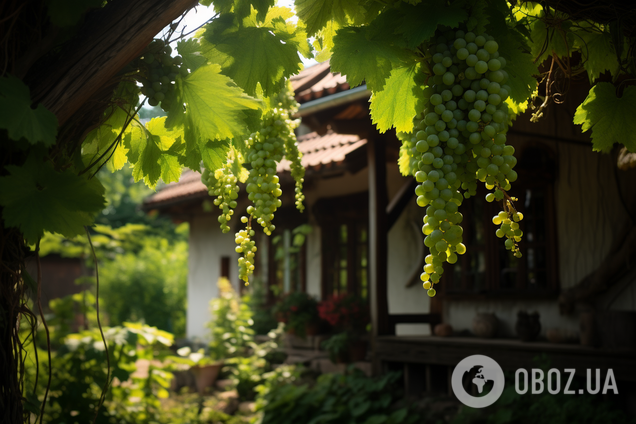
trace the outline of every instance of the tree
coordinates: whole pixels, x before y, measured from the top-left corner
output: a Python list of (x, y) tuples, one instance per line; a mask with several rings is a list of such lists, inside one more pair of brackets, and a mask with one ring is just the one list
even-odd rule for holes
[[(0, 207), (2, 212), (0, 290), (0, 348), (4, 359), (0, 380), (0, 408), (7, 423), (28, 419), (22, 408), (22, 363), (18, 330), (20, 318), (35, 324), (35, 315), (25, 306), (26, 293), (40, 289), (24, 272), (24, 257), (38, 253), (38, 241), (46, 231), (71, 236), (82, 233), (104, 206), (103, 187), (95, 176), (101, 167), (118, 170), (129, 161), (135, 178), (154, 188), (160, 179), (167, 183), (179, 179), (182, 166), (207, 171), (208, 183), (217, 184), (216, 170), (242, 181), (259, 173), (258, 151), (263, 149), (278, 117), (276, 94), (283, 89), (285, 79), (300, 70), (299, 53), (309, 58), (312, 53), (307, 37), (312, 36), (319, 61), (331, 57), (332, 70), (344, 73), (352, 86), (365, 82), (372, 92), (371, 117), (382, 132), (395, 127), (404, 143), (399, 164), (405, 174), (414, 175), (420, 184), (418, 203), (429, 208), (424, 232), (432, 255), (422, 277), (431, 296), (445, 262), (462, 253), (460, 218), (455, 212), (464, 195), (473, 195), (478, 179), (493, 190), (488, 199), (503, 202), (500, 231), (513, 252), (521, 235), (514, 226), (519, 216), (506, 192), (516, 177), (512, 152), (505, 144), (505, 132), (515, 115), (536, 103), (536, 120), (571, 78), (586, 73), (593, 87), (573, 119), (585, 131), (591, 130), (594, 150), (609, 151), (616, 142), (636, 152), (633, 117), (636, 103), (634, 47), (636, 43), (635, 7), (615, 5), (581, 8), (579, 2), (509, 3), (502, 0), (411, 0), (407, 2), (295, 0), (299, 23), (293, 24), (291, 11), (274, 6), (273, 1), (213, 0), (217, 16), (192, 40), (181, 39), (173, 24), (162, 41), (152, 41), (156, 34), (196, 4), (193, 0), (110, 0), (45, 0), (3, 3), (0, 30), (4, 55), (0, 59)], [(169, 113), (142, 126), (136, 117), (142, 93)], [(258, 182), (251, 191), (275, 192), (277, 184), (269, 181), (267, 190)], [(272, 124), (260, 130), (256, 139), (248, 136), (261, 125), (261, 116)], [(264, 212), (260, 194), (250, 215)], [(163, 41), (177, 41), (175, 57)], [(247, 158), (252, 168), (248, 173), (240, 165)], [(486, 92), (484, 100), (472, 95)]]

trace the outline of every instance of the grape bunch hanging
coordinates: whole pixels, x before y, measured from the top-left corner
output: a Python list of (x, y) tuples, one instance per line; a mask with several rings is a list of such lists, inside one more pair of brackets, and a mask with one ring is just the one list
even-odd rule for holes
[[(300, 121), (291, 119), (291, 115), (296, 111), (298, 106), (289, 87), (285, 91), (271, 100), (272, 106), (261, 119), (261, 129), (247, 139), (246, 167), (250, 170), (244, 185), (251, 204), (246, 210), (248, 215), (241, 217), (241, 222), (247, 226), (235, 235), (236, 251), (242, 255), (239, 259), (239, 278), (248, 283), (249, 277), (254, 271), (254, 259), (257, 249), (252, 238), (256, 233), (252, 226), (254, 221), (261, 226), (264, 233), (269, 236), (276, 228), (272, 222), (276, 211), (282, 204), (280, 197), (282, 193), (276, 167), (284, 157), (290, 162), (291, 174), (295, 181), (295, 203), (300, 212), (304, 211), (302, 188), (305, 170), (301, 163), (302, 154), (298, 149), (294, 131)], [(217, 171), (203, 170), (202, 181), (208, 188), (210, 196), (216, 196), (214, 203), (221, 211), (219, 222), (224, 233), (230, 230), (228, 223), (233, 215), (239, 190), (238, 177), (233, 172), (241, 167), (233, 166), (232, 160), (239, 160), (239, 157), (232, 157)]]
[(182, 56), (171, 57), (172, 50), (170, 46), (165, 44), (163, 40), (159, 39), (155, 39), (147, 46), (138, 63), (138, 70), (137, 79), (142, 85), (141, 91), (148, 99), (149, 106), (155, 106), (159, 105), (167, 113), (172, 106), (171, 100), (174, 96), (174, 83), (178, 75), (185, 77), (189, 74), (188, 69), (182, 65)]
[(440, 281), (444, 262), (454, 264), (467, 249), (462, 242), (463, 230), (460, 225), (464, 216), (458, 211), (463, 199), (475, 195), (478, 181), (483, 183), (490, 192), (485, 196), (488, 202), (501, 201), (504, 209), (493, 218), (493, 223), (501, 227), (495, 232), (498, 237), (505, 238), (505, 247), (517, 257), (521, 256), (518, 246), (522, 233), (518, 223), (523, 217), (515, 208), (513, 203), (516, 199), (507, 194), (516, 178), (514, 148), (506, 143), (506, 133), (510, 119), (506, 102), (510, 89), (507, 83), (506, 60), (498, 53), (498, 44), (491, 35), (451, 30), (438, 32), (426, 52), (426, 63), (428, 67), (428, 85), (424, 91), (424, 108), (417, 117), (413, 134), (400, 134), (403, 153), (407, 153), (408, 163), (404, 164), (419, 183), (416, 188), (417, 204), (426, 209), (422, 231), (425, 236), (424, 243), (429, 249), (421, 279), (429, 296), (436, 296), (435, 284)]

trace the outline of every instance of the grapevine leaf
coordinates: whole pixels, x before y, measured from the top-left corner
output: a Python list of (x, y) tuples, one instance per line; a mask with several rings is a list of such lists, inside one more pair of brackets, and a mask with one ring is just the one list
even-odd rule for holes
[(135, 124), (133, 124), (124, 139), (124, 144), (128, 151), (128, 159), (133, 169), (132, 174), (135, 182), (143, 179), (146, 185), (152, 188), (156, 186), (157, 182), (161, 175), (161, 167), (159, 163), (159, 159), (161, 152), (156, 139), (142, 128)]
[(548, 27), (543, 19), (536, 19), (532, 27), (531, 38), (533, 42), (532, 47), (532, 55), (540, 65), (546, 58), (554, 53), (560, 57), (569, 57), (574, 43), (574, 35), (570, 29), (568, 21), (564, 21), (556, 27)]
[(93, 8), (101, 7), (103, 0), (48, 0), (48, 12), (52, 23), (60, 28), (73, 26), (77, 24), (88, 9)]
[(468, 30), (473, 32), (477, 34), (480, 34), (484, 32), (489, 23), (489, 15), (486, 9), (488, 5), (485, 1), (478, 1), (473, 4), (469, 17), (466, 24)]
[(57, 172), (50, 162), (43, 163), (31, 154), (22, 166), (7, 165), (6, 169), (9, 174), (0, 178), (0, 204), (3, 208), (2, 216), (6, 226), (18, 228), (31, 245), (43, 236), (45, 231), (57, 233), (69, 238), (81, 234), (84, 230), (84, 226), (93, 224), (95, 216), (105, 207), (104, 188), (97, 178), (85, 179), (75, 174), (71, 171)]
[(242, 18), (250, 15), (253, 7), (257, 13), (256, 17), (260, 21), (264, 20), (268, 12), (271, 8), (275, 6), (275, 0), (236, 0), (234, 10), (237, 15)]
[(406, 148), (401, 148), (399, 151), (398, 165), (401, 175), (406, 176), (411, 175), (411, 171), (410, 166), (411, 159), (410, 152)]
[(626, 88), (619, 99), (616, 95), (616, 88), (611, 83), (601, 82), (591, 88), (587, 97), (577, 109), (574, 118), (574, 123), (582, 126), (582, 133), (592, 129), (591, 137), (594, 151), (609, 152), (615, 143), (622, 143), (629, 151), (636, 152), (636, 140), (633, 135), (636, 134), (636, 122), (634, 118), (636, 114), (636, 87), (632, 86)]
[(584, 66), (589, 76), (590, 82), (592, 82), (607, 70), (613, 73), (616, 71), (619, 65), (615, 51), (612, 44), (611, 36), (607, 31), (601, 32), (578, 31), (577, 34), (581, 37), (576, 39), (578, 47), (584, 60)]
[(17, 141), (24, 137), (31, 145), (41, 142), (48, 147), (55, 144), (58, 123), (55, 115), (40, 104), (35, 109), (31, 109), (31, 101), (29, 88), (20, 80), (13, 76), (7, 77), (0, 77), (0, 129), (6, 129), (10, 139)]
[(467, 13), (465, 9), (447, 5), (443, 0), (426, 0), (416, 5), (406, 4), (402, 4), (399, 9), (393, 9), (388, 12), (382, 14), (377, 21), (377, 27), (385, 33), (387, 28), (395, 28), (395, 33), (400, 34), (405, 38), (408, 47), (413, 49), (431, 38), (440, 24), (452, 28), (454, 28), (467, 19)]
[(179, 162), (179, 158), (185, 150), (185, 144), (183, 140), (184, 135), (182, 128), (168, 129), (165, 125), (166, 117), (154, 118), (146, 124), (146, 127), (156, 141), (162, 152), (159, 158), (159, 163), (161, 170), (161, 179), (166, 183), (178, 181), (181, 175), (182, 168)]
[(374, 91), (380, 91), (384, 87), (385, 81), (390, 75), (394, 65), (398, 65), (408, 57), (406, 51), (392, 45), (386, 35), (373, 36), (369, 27), (346, 27), (339, 30), (334, 38), (334, 45), (330, 64), (332, 69), (345, 75), (350, 86), (356, 86), (366, 81), (367, 87)]
[(397, 131), (411, 132), (413, 128), (413, 119), (416, 114), (416, 109), (417, 99), (423, 97), (423, 92), (422, 87), (417, 84), (415, 79), (420, 69), (420, 64), (415, 64), (408, 67), (401, 67), (393, 69), (389, 77), (383, 90), (379, 92), (374, 92), (371, 99), (371, 115), (373, 122), (381, 133), (385, 132), (394, 126)]
[(184, 66), (192, 71), (194, 71), (207, 63), (207, 58), (201, 54), (201, 47), (199, 43), (196, 39), (192, 38), (185, 40), (179, 41), (177, 44), (177, 49), (178, 53), (182, 56), (183, 66)]
[(185, 78), (177, 77), (177, 83), (187, 109), (185, 118), (190, 124), (191, 129), (195, 132), (194, 136), (204, 141), (231, 138), (235, 135), (239, 135), (244, 131), (245, 121), (243, 110), (258, 109), (259, 105), (258, 101), (248, 96), (239, 88), (234, 85), (230, 79), (220, 73), (221, 67), (216, 64), (209, 64), (198, 69)]
[(497, 9), (489, 8), (490, 22), (488, 30), (489, 34), (493, 36), (499, 46), (499, 52), (501, 56), (505, 58), (507, 64), (505, 69), (509, 77), (507, 83), (511, 89), (509, 95), (513, 102), (520, 105), (516, 109), (522, 108), (536, 88), (537, 81), (534, 75), (538, 74), (538, 68), (533, 60), (533, 56), (527, 53), (528, 47), (523, 40), (525, 39), (518, 31), (508, 28), (504, 17)]
[(316, 35), (313, 45), (316, 52), (315, 59), (319, 62), (323, 62), (330, 59), (334, 44), (333, 39), (336, 34), (337, 30), (341, 28), (339, 24), (332, 20), (326, 23), (325, 27), (320, 30)]
[(222, 167), (225, 162), (230, 146), (230, 139), (222, 140), (209, 141), (199, 146), (204, 165), (207, 169), (216, 170)]
[(351, 16), (355, 16), (360, 13), (359, 0), (295, 0), (295, 7), (297, 15), (301, 21), (305, 23), (308, 36), (313, 36), (321, 29), (325, 27), (329, 21), (334, 21), (341, 25), (347, 25), (347, 15)]
[(213, 62), (222, 64), (224, 74), (228, 76), (249, 94), (254, 96), (257, 83), (260, 83), (266, 95), (278, 92), (284, 79), (300, 71), (301, 62), (298, 54), (299, 50), (309, 57), (310, 52), (304, 31), (301, 28), (285, 21), (293, 15), (288, 8), (272, 8), (266, 16), (265, 22), (259, 24), (255, 11), (239, 25), (230, 25), (229, 20), (220, 20), (207, 26), (204, 36), (209, 45), (205, 53)]

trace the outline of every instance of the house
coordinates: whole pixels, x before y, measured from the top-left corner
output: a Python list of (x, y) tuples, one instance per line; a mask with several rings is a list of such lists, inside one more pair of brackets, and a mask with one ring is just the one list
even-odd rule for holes
[[(279, 166), (284, 203), (275, 218), (279, 243), (276, 247), (268, 237), (258, 237), (257, 277), (283, 291), (302, 290), (322, 299), (336, 293), (353, 292), (370, 298), (373, 326), (373, 356), (377, 369), (405, 369), (405, 385), (411, 393), (434, 390), (448, 391), (450, 371), (465, 356), (480, 353), (493, 357), (504, 369), (531, 368), (533, 358), (546, 352), (555, 367), (574, 366), (580, 374), (588, 368), (612, 369), (620, 381), (636, 382), (636, 178), (636, 169), (617, 170), (615, 155), (593, 153), (589, 137), (572, 124), (572, 115), (588, 91), (585, 86), (572, 87), (564, 104), (549, 107), (539, 123), (530, 123), (529, 113), (519, 116), (507, 135), (516, 150), (518, 178), (510, 193), (518, 198), (517, 206), (525, 216), (522, 225), (524, 240), (519, 244), (524, 257), (517, 259), (508, 253), (490, 221), (499, 206), (485, 202), (483, 194), (464, 201), (464, 242), (469, 250), (454, 266), (447, 266), (436, 297), (429, 299), (418, 278), (425, 258), (421, 228), (424, 211), (415, 204), (413, 179), (400, 176), (397, 164), (400, 143), (394, 133), (378, 134), (369, 117), (368, 100), (370, 94), (365, 86), (350, 89), (344, 77), (330, 72), (328, 62), (307, 68), (291, 80), (300, 106), (299, 149), (304, 153), (306, 210), (302, 215), (294, 209), (293, 184), (286, 162)], [(188, 285), (188, 337), (206, 337), (205, 323), (209, 320), (208, 300), (216, 295), (216, 280), (220, 275), (238, 281), (233, 234), (222, 234), (205, 188), (196, 173), (186, 172), (179, 183), (171, 184), (146, 200), (144, 207), (190, 222), (190, 270)], [(514, 337), (518, 311), (539, 312), (542, 337), (569, 339), (577, 343), (522, 342)], [(499, 321), (496, 339), (469, 337), (478, 313), (494, 313)], [(305, 223), (313, 228), (300, 252), (288, 250), (293, 229)], [(439, 322), (451, 324), (456, 337), (433, 337), (430, 330)], [(604, 347), (583, 346), (578, 342), (583, 322), (585, 342), (596, 335)], [(284, 255), (273, 255), (282, 246)]]

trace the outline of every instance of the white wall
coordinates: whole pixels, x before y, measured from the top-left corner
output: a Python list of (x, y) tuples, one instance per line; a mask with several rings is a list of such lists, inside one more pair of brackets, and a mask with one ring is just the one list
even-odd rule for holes
[(211, 299), (218, 296), (217, 281), (221, 274), (221, 256), (230, 256), (230, 280), (237, 289), (238, 271), (238, 255), (235, 251), (234, 236), (232, 232), (223, 234), (220, 229), (216, 214), (206, 214), (204, 215), (195, 215), (190, 223), (190, 242), (188, 286), (188, 299), (186, 331), (188, 338), (193, 339), (209, 340), (209, 331), (205, 325), (212, 319), (209, 310), (209, 303)]

